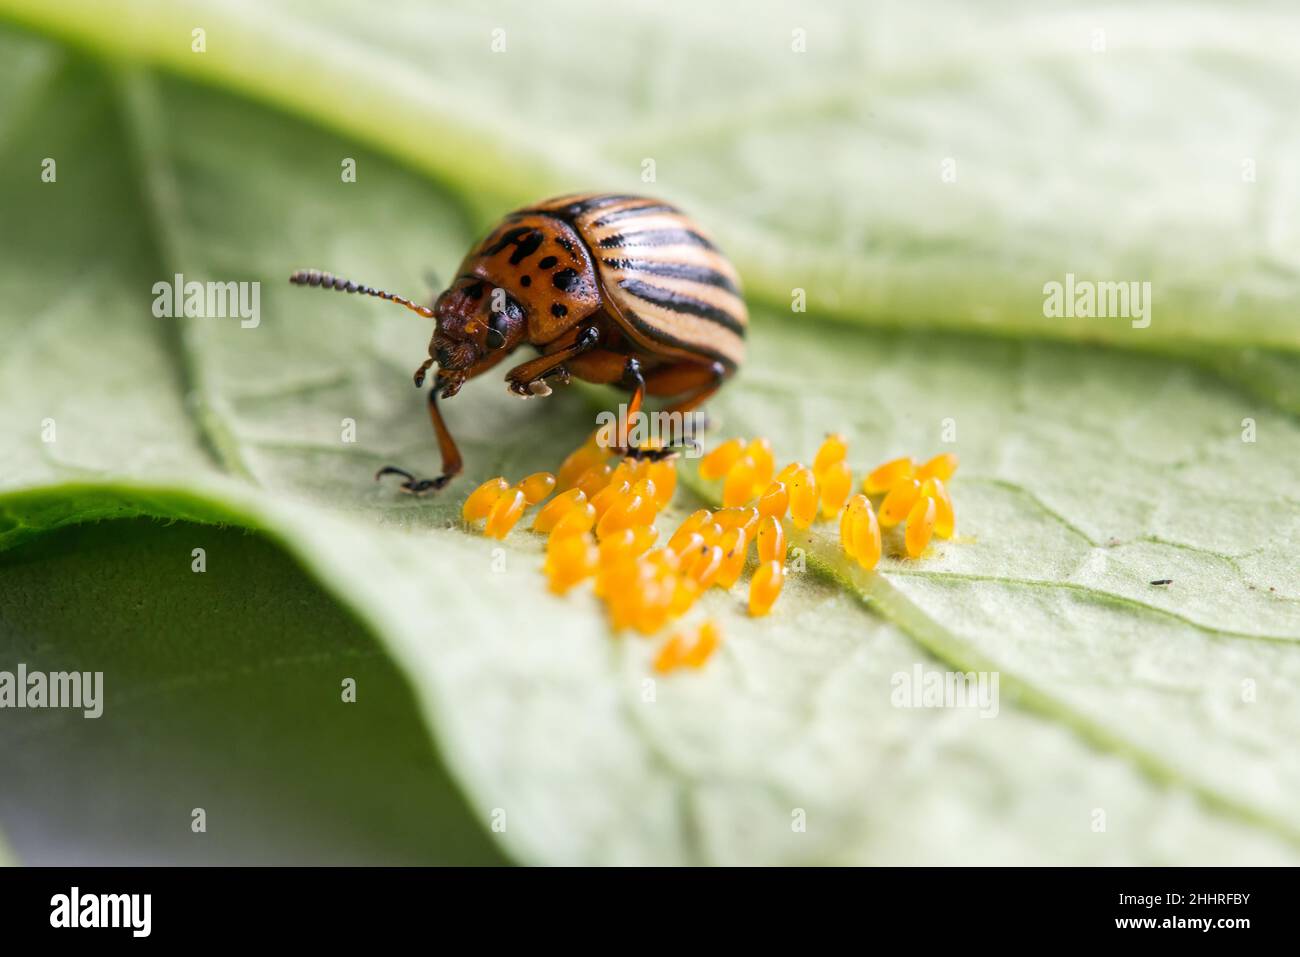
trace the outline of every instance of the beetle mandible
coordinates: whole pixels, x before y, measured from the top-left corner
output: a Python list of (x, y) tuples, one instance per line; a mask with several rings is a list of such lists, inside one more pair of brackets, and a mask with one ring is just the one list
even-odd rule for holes
[(315, 270), (301, 270), (289, 277), (292, 283), (366, 294), (398, 303), (436, 322), (427, 358), (413, 376), (418, 388), (435, 362), (438, 367), (427, 404), (442, 458), (441, 475), (420, 480), (405, 470), (389, 465), (376, 473), (402, 476), (401, 489), (415, 494), (442, 488), (463, 469), (463, 461), (437, 403), (456, 394), (467, 380), (486, 372), (524, 343), (541, 353), (506, 373), (509, 390), (523, 397), (550, 394), (549, 378), (566, 383), (571, 375), (592, 383), (620, 385), (631, 392), (626, 420), (632, 421), (646, 394), (676, 398), (666, 411), (686, 413), (707, 400), (742, 363), (748, 319), (736, 270), (703, 230), (677, 208), (654, 199), (618, 194), (583, 193), (558, 197), (512, 212), (463, 259), (455, 278), (431, 308), (390, 293)]

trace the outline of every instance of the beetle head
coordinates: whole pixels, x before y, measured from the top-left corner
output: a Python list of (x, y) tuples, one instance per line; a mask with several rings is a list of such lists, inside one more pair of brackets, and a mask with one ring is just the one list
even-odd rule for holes
[(444, 395), (454, 394), (465, 380), (476, 373), (476, 366), (511, 351), (522, 342), (526, 334), (526, 317), (520, 304), (504, 290), (475, 277), (463, 276), (438, 297), (434, 307), (436, 326), (429, 348), (429, 355), (439, 366), (439, 383), (452, 387), (449, 393), (444, 387)]

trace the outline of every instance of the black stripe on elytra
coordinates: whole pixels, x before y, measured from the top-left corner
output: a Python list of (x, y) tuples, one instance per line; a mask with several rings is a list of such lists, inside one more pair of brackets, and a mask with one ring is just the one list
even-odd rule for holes
[(615, 234), (600, 240), (599, 246), (604, 249), (641, 246), (697, 245), (710, 250), (716, 250), (715, 246), (706, 238), (691, 230), (666, 228), (646, 230), (625, 234)]
[(586, 197), (551, 212), (566, 218), (575, 218), (587, 212), (621, 202), (632, 201), (639, 199), (639, 197), (622, 194), (606, 194)]
[(587, 212), (622, 202), (642, 200), (642, 197), (620, 194), (601, 194), (574, 201), (564, 206), (547, 208), (535, 207), (519, 211), (521, 214), (549, 216), (573, 225), (577, 218)]
[(667, 333), (663, 329), (648, 321), (629, 309), (621, 309), (620, 313), (625, 320), (637, 330), (651, 340), (658, 341), (696, 355), (705, 355), (720, 362), (731, 372), (737, 368), (737, 363), (733, 358), (713, 348), (700, 344), (687, 342)]
[(745, 335), (745, 326), (731, 313), (698, 299), (632, 278), (621, 280), (620, 286), (630, 294), (647, 302), (674, 312), (696, 316), (719, 324), (741, 336)]
[(520, 264), (540, 247), (544, 239), (543, 233), (539, 230), (534, 230), (520, 240), (508, 263), (516, 266)]
[(679, 210), (668, 204), (656, 203), (619, 210), (606, 214), (595, 220), (590, 225), (594, 227), (601, 227), (630, 218), (657, 213), (681, 214)]
[(682, 279), (710, 285), (723, 289), (739, 296), (740, 291), (730, 278), (721, 272), (701, 266), (683, 263), (665, 261), (610, 258), (604, 258), (603, 263), (611, 267), (631, 272), (638, 272), (668, 278)]

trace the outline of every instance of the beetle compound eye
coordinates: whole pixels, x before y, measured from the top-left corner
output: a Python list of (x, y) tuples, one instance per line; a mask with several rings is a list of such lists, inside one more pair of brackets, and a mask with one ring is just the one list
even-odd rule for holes
[(505, 320), (501, 313), (492, 313), (488, 323), (488, 330), (486, 334), (486, 343), (489, 349), (496, 350), (504, 347), (507, 339), (506, 332), (504, 328)]

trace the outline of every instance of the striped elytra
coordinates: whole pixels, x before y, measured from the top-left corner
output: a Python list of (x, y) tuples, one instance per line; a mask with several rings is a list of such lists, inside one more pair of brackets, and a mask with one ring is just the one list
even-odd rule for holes
[[(562, 260), (566, 251), (558, 239), (567, 238), (594, 263), (596, 286), (601, 294), (603, 307), (637, 345), (654, 354), (670, 356), (709, 356), (733, 370), (743, 361), (748, 316), (736, 271), (702, 226), (674, 206), (654, 199), (618, 194), (579, 194), (552, 199), (507, 217), (507, 224), (517, 216), (521, 222), (532, 222), (537, 215), (557, 224), (551, 244)], [(582, 271), (574, 287), (582, 291), (593, 277), (590, 271)], [(546, 293), (550, 283), (535, 280), (535, 287)], [(570, 309), (585, 307), (585, 302), (564, 302)], [(568, 228), (567, 235), (557, 227), (559, 223)]]
[[(628, 421), (647, 395), (668, 398), (667, 413), (688, 413), (708, 399), (743, 364), (748, 317), (737, 272), (703, 227), (676, 207), (656, 199), (619, 194), (583, 193), (554, 198), (511, 212), (467, 253), (450, 285), (430, 306), (318, 270), (299, 270), (290, 277), (295, 284), (373, 296), (396, 303), (436, 322), (427, 355), (413, 378), (422, 387), (432, 367), (437, 366), (428, 408), (443, 462), (440, 476), (422, 480), (403, 469), (388, 465), (378, 475), (400, 475), (402, 490), (415, 494), (439, 490), (464, 469), (462, 459), (437, 402), (456, 395), (467, 381), (490, 370), (521, 346), (531, 346), (540, 354), (515, 365), (504, 375), (510, 392), (525, 398), (550, 394), (553, 384), (579, 379), (628, 389)], [(583, 472), (578, 461), (561, 469), (557, 482), (563, 491)]]

